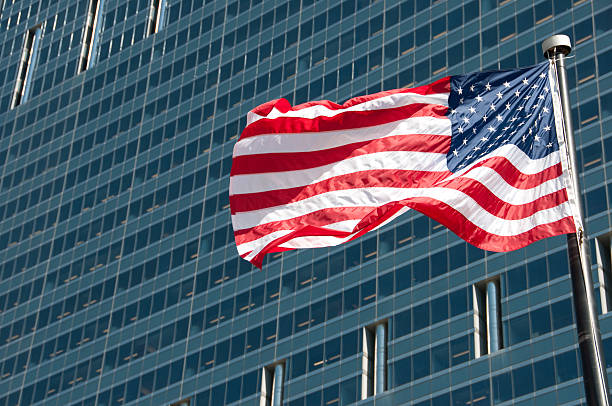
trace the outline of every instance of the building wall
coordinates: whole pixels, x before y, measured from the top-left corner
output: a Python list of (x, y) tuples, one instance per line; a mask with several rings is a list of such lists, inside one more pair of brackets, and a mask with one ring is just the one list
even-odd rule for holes
[[(610, 218), (608, 177), (612, 147), (612, 6), (608, 1), (382, 0), (244, 0), (232, 1), (167, 0), (167, 24), (157, 34), (145, 36), (149, 0), (105, 0), (96, 64), (85, 72), (76, 74), (89, 1), (3, 0), (0, 19), (0, 405), (168, 405), (188, 397), (193, 405), (259, 405), (262, 367), (285, 360), (284, 405), (351, 405), (361, 397), (363, 327), (386, 319), (388, 327), (388, 391), (358, 404), (473, 405), (506, 404), (584, 404), (564, 236), (551, 238), (507, 254), (486, 252), (473, 248), (436, 223), (413, 211), (378, 231), (342, 247), (285, 253), (268, 257), (261, 272), (238, 258), (233, 240), (227, 194), (232, 150), (250, 109), (273, 98), (285, 97), (294, 104), (324, 98), (339, 102), (358, 95), (429, 82), (450, 74), (530, 65), (543, 60), (539, 44), (552, 33), (567, 33), (576, 44), (568, 63), (574, 119), (590, 235), (609, 251)], [(500, 279), (503, 350), (475, 358), (473, 285), (493, 277)], [(43, 34), (28, 102), (10, 109), (26, 31), (42, 22)], [(602, 315), (601, 324), (607, 358), (612, 362), (612, 318)]]

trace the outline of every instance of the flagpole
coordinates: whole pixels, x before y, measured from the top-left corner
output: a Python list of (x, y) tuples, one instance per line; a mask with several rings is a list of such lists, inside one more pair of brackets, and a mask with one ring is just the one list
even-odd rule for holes
[(553, 35), (545, 40), (542, 44), (544, 55), (555, 63), (560, 94), (568, 157), (576, 203), (579, 218), (579, 222), (583, 226), (574, 234), (568, 234), (568, 250), (578, 337), (581, 356), (585, 391), (588, 405), (606, 406), (610, 404), (606, 367), (601, 340), (598, 318), (596, 310), (591, 272), (590, 249), (586, 233), (579, 176), (576, 164), (577, 160), (565, 66), (565, 56), (571, 52), (571, 42), (568, 36), (562, 35)]

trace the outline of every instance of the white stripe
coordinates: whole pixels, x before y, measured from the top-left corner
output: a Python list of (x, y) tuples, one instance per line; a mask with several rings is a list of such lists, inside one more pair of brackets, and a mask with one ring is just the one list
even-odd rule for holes
[(279, 230), (272, 233), (267, 234), (259, 239), (246, 243), (238, 244), (237, 246), (238, 252), (241, 256), (250, 251), (252, 251), (245, 259), (250, 261), (253, 258), (268, 244), (273, 241), (293, 232), (295, 230)]
[[(571, 215), (570, 205), (566, 202), (558, 206), (539, 211), (526, 218), (517, 220), (508, 220), (499, 218), (489, 213), (468, 196), (457, 190), (443, 189), (438, 189), (426, 196), (444, 202), (462, 214), (472, 223), (488, 233), (504, 237), (519, 235), (541, 225), (552, 223)], [(329, 245), (335, 240), (334, 244), (339, 244), (351, 238), (349, 237), (341, 238), (325, 236), (325, 237), (318, 236), (306, 238), (300, 237), (294, 248), (321, 247)], [(247, 252), (246, 247), (258, 247), (263, 238), (265, 243), (269, 242), (268, 235), (264, 237), (248, 242), (239, 245), (241, 251)], [(293, 243), (288, 241), (281, 245), (287, 247), (293, 247)], [(300, 245), (308, 242), (314, 245)], [(322, 241), (320, 245), (314, 241)]]
[[(500, 174), (493, 169), (488, 167), (477, 167), (460, 178), (472, 179), (479, 182), (502, 200), (513, 205), (520, 205), (532, 202), (538, 198), (558, 191), (564, 188), (563, 182), (557, 177), (544, 182), (539, 185), (529, 189), (520, 189), (508, 184)], [(446, 179), (445, 181), (440, 183), (446, 183)]]
[(279, 153), (292, 153), (310, 151), (316, 151), (333, 148), (354, 143), (373, 140), (397, 135), (420, 134), (445, 135), (451, 136), (451, 122), (446, 118), (427, 117), (414, 117), (374, 126), (344, 130), (317, 132), (271, 134), (260, 135), (239, 140), (234, 146), (233, 157), (256, 154)]
[(347, 232), (352, 232), (357, 224), (362, 220), (360, 219), (352, 219), (350, 220), (346, 220), (321, 226), (323, 228), (336, 231)]
[(321, 248), (331, 246), (335, 246), (343, 243), (350, 240), (356, 233), (354, 233), (347, 237), (321, 236), (315, 236), (297, 237), (290, 240), (278, 246), (285, 248), (297, 249), (300, 248)]
[[(319, 236), (297, 237), (279, 245), (279, 247), (286, 248), (311, 248), (324, 247), (338, 245), (351, 239), (359, 230), (353, 232), (354, 229), (361, 220), (348, 220), (329, 224), (323, 228), (342, 231), (352, 232), (348, 237)], [(255, 240), (243, 243), (238, 245), (238, 251), (243, 254), (250, 251), (256, 251), (249, 256), (252, 258), (264, 248), (271, 240), (283, 237), (294, 230), (280, 230)], [(371, 230), (373, 231), (384, 226), (409, 210), (409, 207), (403, 207), (389, 218)]]
[[(373, 187), (326, 192), (298, 201), (279, 206), (244, 212), (240, 212), (232, 215), (232, 222), (235, 230), (248, 229), (263, 224), (291, 219), (324, 209), (344, 207), (377, 207), (392, 202), (417, 197), (427, 197), (446, 202), (452, 206), (463, 204), (462, 200), (454, 203), (452, 200), (447, 202), (448, 197), (444, 194), (454, 194), (456, 189), (443, 187), (416, 188)], [(558, 177), (531, 189), (524, 190), (515, 188), (504, 181), (500, 176), (496, 181), (503, 185), (493, 187), (499, 194), (495, 193), (501, 200), (513, 205), (525, 204), (533, 201), (540, 196), (562, 189), (564, 186)], [(484, 170), (475, 173), (484, 177), (482, 178), (474, 177), (488, 186), (489, 181), (486, 177), (490, 175), (489, 171)], [(478, 205), (470, 196), (470, 204)], [(462, 196), (468, 197), (464, 193), (460, 192)]]
[[(231, 217), (239, 223), (246, 222), (239, 228), (248, 228), (269, 222), (285, 220), (308, 214), (319, 209), (339, 207), (350, 204), (351, 207), (376, 206), (414, 196), (409, 192), (411, 188), (395, 188), (382, 186), (359, 189), (334, 190), (291, 203), (252, 211), (238, 212)], [(487, 167), (477, 167), (462, 177), (480, 182), (485, 187), (504, 202), (515, 206), (530, 203), (538, 198), (558, 191), (564, 188), (563, 182), (558, 178), (554, 178), (529, 189), (519, 189), (507, 183), (494, 169)], [(447, 178), (435, 185), (428, 189), (441, 188), (446, 188)], [(382, 200), (383, 193), (377, 195), (378, 191), (387, 193), (390, 200)], [(376, 193), (365, 193), (369, 190)]]
[(498, 156), (503, 157), (510, 161), (518, 170), (524, 174), (531, 175), (536, 174), (548, 168), (557, 164), (560, 160), (558, 152), (553, 152), (546, 156), (538, 159), (533, 159), (526, 154), (517, 146), (513, 144), (505, 144), (493, 150), (491, 153), (485, 155), (465, 168), (454, 173), (447, 179), (452, 179), (463, 176), (481, 162), (490, 158)]
[[(385, 169), (394, 170), (439, 171), (448, 171), (445, 154), (408, 151), (385, 151), (354, 157), (319, 167), (293, 171), (262, 173), (238, 175), (231, 176), (229, 190), (230, 195), (236, 195), (246, 193), (253, 193), (301, 187), (337, 176), (344, 175), (360, 171)], [(480, 161), (497, 156), (505, 157), (521, 172), (528, 175), (536, 174), (559, 163), (560, 158), (558, 152), (554, 152), (542, 158), (532, 159), (519, 148), (513, 144), (506, 144), (480, 159), (464, 169), (449, 176), (444, 181), (451, 180), (469, 173)]]
[(293, 171), (235, 175), (230, 177), (229, 195), (235, 195), (249, 193), (256, 193), (275, 190), (301, 187), (337, 176), (349, 174), (361, 171), (374, 170), (407, 170), (430, 171), (447, 171), (446, 160), (446, 154), (406, 151), (384, 151), (353, 157), (319, 167)]
[(279, 117), (299, 117), (312, 119), (320, 116), (331, 117), (345, 112), (354, 111), (365, 111), (395, 108), (416, 103), (432, 104), (448, 106), (448, 93), (424, 95), (406, 92), (408, 93), (398, 93), (385, 96), (361, 103), (345, 108), (335, 109), (331, 109), (323, 105), (314, 105), (301, 109), (293, 110), (283, 113), (278, 110), (274, 107), (267, 116), (261, 116), (251, 111), (247, 116), (247, 125), (264, 118), (273, 119)]

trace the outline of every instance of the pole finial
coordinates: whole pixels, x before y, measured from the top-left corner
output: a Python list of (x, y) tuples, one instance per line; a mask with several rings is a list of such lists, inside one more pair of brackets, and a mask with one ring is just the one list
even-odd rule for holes
[(568, 35), (553, 35), (542, 42), (542, 49), (545, 57), (550, 58), (554, 55), (555, 52), (560, 52), (566, 56), (571, 52), (571, 41)]

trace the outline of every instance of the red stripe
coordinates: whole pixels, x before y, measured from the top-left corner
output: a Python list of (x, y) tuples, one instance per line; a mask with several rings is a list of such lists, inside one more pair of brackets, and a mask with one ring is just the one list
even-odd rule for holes
[[(237, 244), (242, 244), (265, 236), (279, 230), (302, 229), (308, 227), (314, 227), (318, 228), (345, 220), (358, 220), (363, 218), (376, 209), (368, 205), (367, 206), (351, 207), (327, 208), (308, 213), (308, 214), (290, 219), (261, 224), (251, 228), (234, 231), (235, 239)], [(315, 234), (318, 235), (335, 235), (342, 232), (326, 229), (325, 234)]]
[[(569, 216), (551, 223), (539, 225), (528, 231), (514, 236), (501, 236), (489, 233), (475, 225), (453, 208), (442, 202), (426, 198), (417, 198), (409, 201), (384, 206), (376, 210), (378, 215), (373, 217), (373, 221), (366, 225), (354, 238), (362, 235), (381, 224), (395, 213), (404, 205), (419, 211), (444, 225), (464, 240), (481, 249), (498, 252), (510, 251), (522, 248), (540, 239), (568, 233), (575, 232), (574, 220)], [(260, 269), (264, 256), (268, 253), (288, 250), (278, 246), (294, 238), (312, 235), (329, 235), (323, 234), (326, 230), (313, 226), (306, 226), (288, 235), (271, 242), (250, 261)], [(344, 238), (352, 233), (344, 233)], [(380, 212), (385, 209), (385, 213)]]
[(242, 133), (240, 139), (243, 139), (263, 134), (315, 132), (344, 130), (384, 124), (412, 117), (427, 117), (446, 118), (447, 106), (422, 103), (414, 103), (409, 105), (393, 108), (376, 110), (356, 111), (348, 111), (331, 116), (319, 116), (315, 118), (289, 117), (280, 117), (272, 119), (263, 118), (247, 126)]
[(509, 184), (520, 189), (529, 189), (537, 186), (547, 181), (558, 177), (562, 175), (562, 167), (560, 162), (539, 172), (534, 174), (527, 174), (523, 173), (513, 165), (511, 161), (504, 157), (500, 156), (494, 156), (478, 163), (464, 174), (468, 173), (473, 169), (479, 167), (488, 167), (493, 169)]
[[(340, 221), (362, 219), (353, 232), (374, 221), (386, 212), (388, 206), (396, 203), (391, 202), (380, 208), (368, 206), (354, 208), (344, 207), (323, 209), (300, 216), (289, 219), (260, 224), (251, 228), (235, 231), (236, 243), (240, 244), (257, 239), (279, 230), (301, 230), (306, 224), (317, 227), (321, 227)], [(514, 205), (504, 202), (478, 182), (467, 179), (462, 180), (457, 179), (451, 185), (472, 197), (480, 207), (493, 215), (502, 219), (513, 220), (519, 220), (531, 216), (539, 211), (551, 208), (567, 202), (567, 195), (565, 189), (540, 197), (531, 202), (521, 205)], [(420, 202), (424, 200), (431, 203), (442, 204), (435, 199), (427, 197), (414, 197), (400, 201), (404, 205), (412, 207), (413, 202)]]
[(278, 206), (298, 201), (331, 191), (340, 190), (345, 190), (377, 186), (404, 188), (429, 187), (433, 184), (441, 181), (448, 176), (450, 172), (440, 172), (380, 169), (380, 170), (361, 171), (334, 177), (315, 183), (306, 186), (255, 193), (233, 195), (229, 195), (231, 212), (233, 214), (266, 208)]
[(411, 93), (423, 95), (446, 93), (450, 93), (450, 77), (445, 77), (431, 84), (413, 88), (403, 89), (398, 89), (380, 92), (374, 94), (361, 96), (350, 99), (341, 105), (327, 100), (317, 101), (313, 101), (305, 103), (292, 107), (286, 99), (280, 99), (272, 100), (253, 109), (252, 112), (261, 116), (267, 116), (275, 108), (282, 113), (290, 111), (296, 111), (317, 105), (324, 106), (332, 110), (336, 110), (345, 109), (351, 107), (373, 100), (394, 94), (407, 93)]
[(571, 215), (551, 223), (539, 225), (528, 231), (517, 235), (507, 236), (501, 236), (489, 233), (475, 225), (460, 213), (450, 206), (444, 203), (432, 199), (422, 198), (420, 199), (414, 199), (409, 202), (405, 202), (406, 205), (420, 212), (444, 225), (464, 240), (477, 247), (486, 250), (498, 252), (506, 252), (522, 248), (538, 240), (545, 238), (568, 233), (575, 232), (575, 226)]
[[(292, 250), (291, 248), (279, 247), (284, 243), (298, 237), (324, 235), (322, 236), (332, 235), (343, 239), (353, 233), (347, 232), (341, 232), (337, 231), (332, 233), (329, 230), (309, 225), (293, 232), (293, 233), (279, 238), (266, 245), (250, 262), (261, 269), (264, 256), (268, 253)], [(365, 226), (351, 238), (346, 241), (350, 241), (360, 237), (383, 223), (404, 206), (393, 203), (379, 208), (377, 211), (385, 210), (377, 219), (378, 221), (369, 224)], [(251, 252), (241, 255), (244, 258)]]
[(509, 220), (519, 220), (530, 216), (539, 211), (554, 207), (566, 202), (568, 199), (566, 190), (562, 189), (547, 195), (541, 196), (531, 202), (519, 205), (514, 205), (506, 202), (501, 199), (480, 182), (470, 179), (464, 179), (458, 178), (442, 186), (451, 189), (457, 189), (474, 199), (478, 205), (488, 212), (498, 217)]
[[(230, 205), (232, 214), (278, 206), (298, 201), (331, 191), (355, 189), (375, 186), (388, 187), (415, 188), (437, 186), (459, 189), (463, 190), (468, 179), (460, 177), (448, 181), (444, 180), (451, 172), (437, 172), (381, 169), (383, 170), (360, 171), (335, 177), (305, 186), (263, 192), (234, 195), (230, 195)], [(504, 157), (494, 157), (478, 165), (490, 167), (498, 172), (508, 184), (518, 189), (526, 190), (540, 185), (561, 175), (561, 165), (557, 164), (533, 175), (524, 174), (519, 171)], [(503, 202), (496, 198), (490, 204), (499, 204)], [(468, 188), (465, 192), (471, 195)], [(485, 201), (483, 205), (488, 206)]]
[[(393, 151), (410, 151), (439, 153), (446, 154), (450, 147), (451, 137), (444, 135), (416, 134), (408, 134), (406, 135), (398, 135), (344, 145), (328, 149), (315, 151), (288, 153), (274, 153), (238, 156), (233, 159), (232, 163), (231, 176), (235, 175), (290, 171), (307, 169), (326, 165), (346, 159), (378, 152)], [(327, 135), (321, 134), (322, 138)]]

